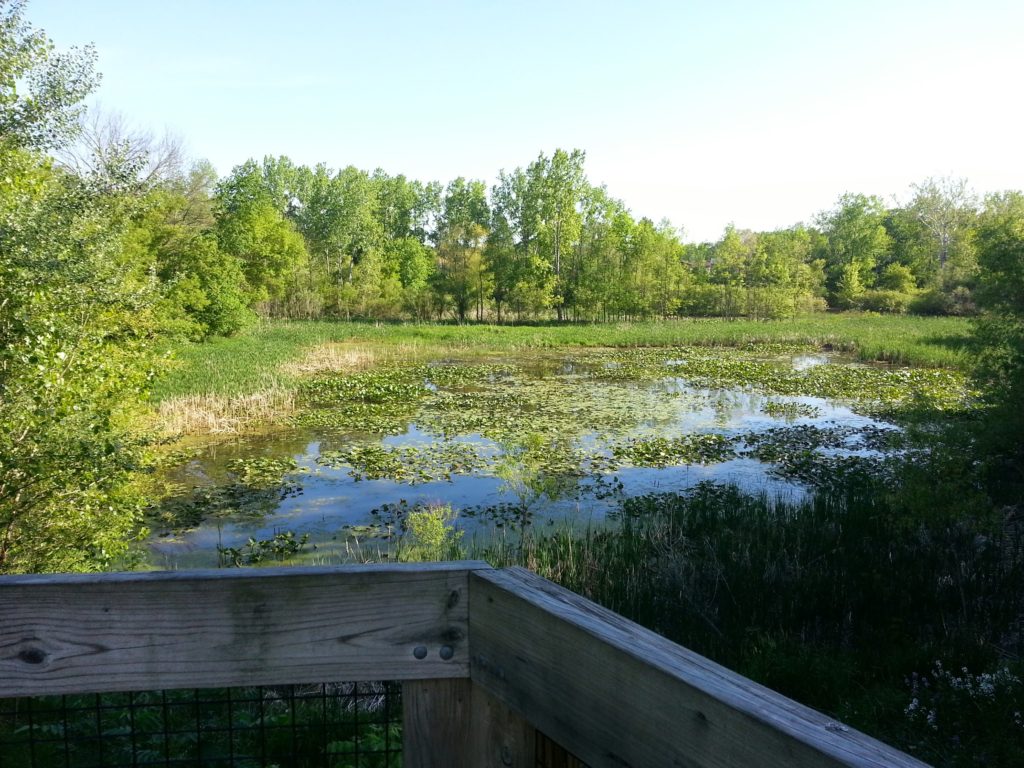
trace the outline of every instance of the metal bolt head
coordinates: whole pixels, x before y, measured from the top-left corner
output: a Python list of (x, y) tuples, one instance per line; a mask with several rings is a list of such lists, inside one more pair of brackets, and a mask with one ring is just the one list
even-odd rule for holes
[(454, 656), (454, 651), (452, 647), (447, 645), (445, 645), (440, 648), (439, 654), (442, 660), (449, 660)]
[(414, 647), (413, 654), (415, 658), (420, 660), (424, 659), (427, 655), (428, 651), (426, 646), (421, 645)]

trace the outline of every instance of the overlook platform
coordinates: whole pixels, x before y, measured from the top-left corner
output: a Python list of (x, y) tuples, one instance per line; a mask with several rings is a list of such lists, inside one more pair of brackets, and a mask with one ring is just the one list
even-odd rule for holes
[(787, 766), (919, 768), (925, 764), (730, 671), (524, 569), (495, 570), (480, 562), (80, 575), (31, 575), (0, 578), (0, 698), (162, 689), (289, 685), (327, 681), (402, 681), (402, 764), (410, 768), (545, 766), (732, 768)]

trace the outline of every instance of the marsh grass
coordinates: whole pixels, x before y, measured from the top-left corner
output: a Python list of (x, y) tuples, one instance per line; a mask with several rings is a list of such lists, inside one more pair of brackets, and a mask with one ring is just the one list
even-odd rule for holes
[(190, 394), (238, 395), (279, 387), (294, 387), (296, 378), (305, 374), (303, 361), (317, 356), (317, 348), (334, 350), (325, 354), (347, 360), (346, 347), (373, 356), (374, 361), (423, 359), (430, 356), (485, 354), (566, 347), (654, 347), (700, 345), (736, 347), (767, 343), (779, 343), (851, 352), (862, 359), (926, 366), (964, 368), (970, 360), (970, 324), (966, 319), (854, 314), (822, 314), (788, 320), (766, 321), (740, 320), (678, 320), (659, 322), (571, 325), (520, 325), (388, 324), (359, 322), (279, 321), (261, 323), (232, 338), (219, 338), (203, 344), (178, 344), (167, 350), (167, 358), (153, 389), (154, 401)]
[(296, 409), (296, 394), (294, 390), (281, 386), (274, 387), (249, 394), (197, 394), (172, 397), (159, 402), (157, 413), (157, 423), (160, 431), (171, 436), (203, 434), (219, 435), (240, 433), (268, 423), (279, 421), (291, 415)]
[(295, 378), (325, 373), (342, 373), (360, 370), (373, 366), (378, 357), (372, 349), (338, 343), (322, 343), (307, 349), (302, 357), (286, 361), (279, 369), (286, 376)]
[[(941, 765), (1016, 765), (1005, 756), (1024, 753), (1024, 728), (972, 722), (972, 711), (953, 711), (960, 732), (935, 731), (905, 713), (913, 695), (908, 681), (934, 667), (936, 660), (978, 673), (1019, 657), (1024, 645), (1018, 622), (1024, 610), (1024, 527), (1010, 519), (969, 519), (954, 511), (937, 512), (939, 492), (932, 491), (931, 512), (903, 506), (900, 493), (927, 494), (914, 480), (905, 489), (881, 488), (869, 478), (859, 478), (797, 504), (742, 493), (737, 488), (707, 484), (685, 494), (650, 495), (624, 501), (614, 524), (573, 529), (569, 524), (545, 533), (497, 539), (469, 553), (500, 567), (516, 564), (525, 566), (747, 676)], [(971, 737), (987, 733), (987, 744)]]

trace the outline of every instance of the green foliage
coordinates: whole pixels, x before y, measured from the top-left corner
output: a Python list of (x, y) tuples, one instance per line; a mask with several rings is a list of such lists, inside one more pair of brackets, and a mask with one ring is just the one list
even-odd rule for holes
[(74, 135), (82, 109), (81, 101), (96, 88), (99, 78), (95, 71), (96, 51), (90, 46), (61, 53), (56, 52), (52, 43), (41, 30), (34, 29), (24, 18), (25, 1), (15, 0), (0, 5), (0, 153), (17, 149), (42, 150), (63, 146)]
[(460, 559), (463, 554), (460, 548), (463, 532), (453, 527), (457, 516), (449, 505), (415, 509), (409, 512), (404, 521), (405, 532), (400, 541), (399, 558), (405, 561), (432, 561)]
[(893, 290), (869, 290), (861, 293), (858, 302), (861, 308), (868, 311), (897, 314), (905, 314), (914, 301), (913, 295)]
[(988, 434), (996, 450), (1007, 455), (1011, 473), (1019, 480), (1024, 452), (1024, 315), (1024, 194), (1015, 192), (988, 197), (978, 234), (979, 260), (984, 272), (978, 294), (984, 310), (976, 325), (976, 335), (982, 351), (976, 372), (976, 376), (993, 408)]
[(211, 181), (208, 167), (199, 164), (186, 177), (167, 182), (149, 192), (142, 211), (135, 217), (125, 237), (121, 253), (123, 263), (140, 275), (155, 274), (159, 281), (160, 298), (156, 310), (159, 328), (165, 334), (200, 340), (216, 335), (232, 335), (255, 319), (247, 306), (246, 282), (240, 259), (220, 249), (211, 231), (213, 224), (212, 204), (208, 196)]
[(860, 278), (861, 268), (856, 264), (845, 264), (840, 268), (833, 296), (833, 304), (841, 309), (855, 309), (859, 308), (864, 295), (864, 288)]
[(896, 263), (890, 263), (880, 273), (876, 282), (876, 288), (906, 294), (913, 292), (916, 286), (913, 272), (909, 267)]
[(260, 540), (250, 537), (243, 547), (226, 547), (218, 545), (217, 550), (220, 567), (237, 567), (258, 565), (269, 559), (282, 563), (301, 553), (309, 539), (309, 533), (304, 534), (298, 538), (293, 531), (282, 531), (274, 534), (272, 538)]
[[(116, 247), (134, 201), (106, 193), (98, 182), (55, 169), (47, 158), (16, 146), (54, 146), (65, 140), (68, 121), (93, 80), (90, 57), (55, 58), (41, 34), (29, 32), (20, 20), (21, 4), (16, 4), (0, 15), (0, 65), (5, 141), (0, 142), (0, 572), (97, 569), (124, 551), (141, 509), (130, 480), (137, 460), (123, 423), (129, 409), (138, 402), (148, 382), (145, 342), (154, 294), (151, 283), (126, 273), (117, 262)], [(37, 83), (38, 91), (24, 99), (15, 95), (15, 77)]]
[(256, 166), (252, 161), (236, 168), (231, 176), (221, 182), (217, 190), (217, 215), (216, 234), (219, 247), (226, 253), (239, 259), (247, 282), (249, 305), (266, 314), (275, 314), (286, 302), (286, 289), (300, 272), (308, 268), (308, 257), (303, 239), (278, 209), (270, 195), (264, 188)]
[(856, 194), (847, 194), (840, 197), (835, 209), (820, 216), (819, 223), (825, 235), (823, 250), (828, 286), (836, 296), (841, 305), (855, 300), (862, 286), (873, 287), (873, 270), (890, 249), (892, 241), (884, 226), (886, 211), (880, 198)]

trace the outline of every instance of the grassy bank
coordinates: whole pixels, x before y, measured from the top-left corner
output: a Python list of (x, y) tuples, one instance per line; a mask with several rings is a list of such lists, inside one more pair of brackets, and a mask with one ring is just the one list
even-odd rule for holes
[(866, 360), (879, 360), (914, 365), (960, 368), (966, 366), (970, 325), (965, 319), (847, 314), (823, 314), (788, 320), (679, 320), (660, 322), (572, 325), (493, 326), (489, 325), (385, 324), (311, 321), (269, 322), (254, 326), (236, 337), (199, 344), (180, 345), (168, 350), (169, 356), (152, 392), (155, 401), (187, 395), (239, 395), (293, 386), (299, 374), (287, 364), (299, 360), (312, 349), (325, 344), (345, 343), (366, 350), (411, 356), (447, 349), (491, 351), (506, 351), (566, 347), (624, 347), (694, 345), (742, 345), (752, 343), (790, 343), (849, 351)]

